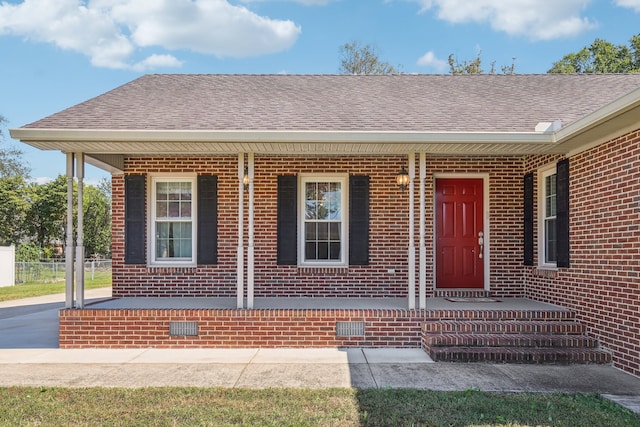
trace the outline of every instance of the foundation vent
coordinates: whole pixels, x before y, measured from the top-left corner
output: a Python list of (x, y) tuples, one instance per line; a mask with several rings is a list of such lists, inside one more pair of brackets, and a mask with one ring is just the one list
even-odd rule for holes
[(365, 337), (365, 322), (336, 322), (336, 337)]
[(177, 322), (169, 322), (169, 336), (198, 336), (198, 322), (191, 322), (187, 321)]

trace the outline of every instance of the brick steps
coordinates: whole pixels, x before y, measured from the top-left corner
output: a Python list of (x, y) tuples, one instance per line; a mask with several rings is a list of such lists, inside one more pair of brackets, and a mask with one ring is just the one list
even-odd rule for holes
[(464, 320), (457, 321), (453, 320), (449, 320), (425, 323), (422, 328), (424, 334), (443, 334), (447, 333), (466, 334), (572, 334), (576, 335), (584, 333), (584, 328), (582, 324), (572, 321), (518, 320), (513, 320), (509, 319), (504, 321), (492, 320), (485, 321), (477, 320), (472, 321)]
[(558, 335), (536, 334), (443, 334), (426, 336), (425, 341), (429, 347), (517, 347), (540, 348), (597, 348), (598, 344), (597, 340), (583, 335)]
[(428, 352), (433, 360), (455, 362), (493, 362), (497, 363), (566, 364), (605, 364), (611, 361), (610, 353), (597, 349), (553, 348), (525, 348), (503, 347), (437, 347)]
[(597, 340), (586, 335), (584, 326), (576, 321), (572, 312), (567, 310), (546, 310), (540, 311), (518, 310), (434, 310), (429, 313), (429, 319), (421, 325), (423, 347), (434, 361), (463, 362), (528, 363), (568, 364), (577, 363), (605, 364), (611, 362), (611, 354), (599, 348)]

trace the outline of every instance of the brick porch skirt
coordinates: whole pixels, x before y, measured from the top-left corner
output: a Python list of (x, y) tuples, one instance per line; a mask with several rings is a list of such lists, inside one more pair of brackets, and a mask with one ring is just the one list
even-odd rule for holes
[(390, 309), (178, 309), (62, 309), (59, 315), (59, 348), (267, 348), (290, 347), (408, 347), (419, 348), (421, 344), (421, 326), (427, 315), (427, 310)]

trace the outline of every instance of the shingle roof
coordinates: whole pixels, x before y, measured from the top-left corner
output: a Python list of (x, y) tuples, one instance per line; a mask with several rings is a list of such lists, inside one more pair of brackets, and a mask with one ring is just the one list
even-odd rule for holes
[(565, 126), (577, 120), (640, 87), (640, 74), (580, 75), (395, 75), (373, 76), (329, 75), (176, 75), (146, 75), (102, 95), (30, 124), (23, 128), (56, 129), (172, 130), (339, 131), (523, 132), (532, 132), (537, 123), (558, 120)]

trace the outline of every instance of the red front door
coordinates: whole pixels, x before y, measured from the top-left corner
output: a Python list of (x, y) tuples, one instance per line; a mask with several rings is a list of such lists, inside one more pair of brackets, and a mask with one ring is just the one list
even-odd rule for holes
[(484, 288), (484, 260), (483, 179), (436, 179), (436, 288)]

